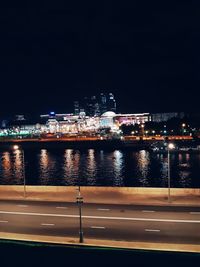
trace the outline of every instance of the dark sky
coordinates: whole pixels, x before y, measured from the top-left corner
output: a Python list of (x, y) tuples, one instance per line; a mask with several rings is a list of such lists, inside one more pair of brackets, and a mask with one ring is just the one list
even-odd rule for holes
[(200, 87), (200, 7), (197, 1), (155, 1), (91, 1), (41, 1), (37, 5), (28, 1), (22, 5), (17, 1), (12, 5), (7, 1), (0, 7), (0, 88), (1, 92), (0, 117), (10, 114), (26, 113), (39, 114), (53, 110), (57, 112), (68, 112), (73, 111), (73, 101), (87, 95), (95, 95), (101, 92), (114, 92), (120, 112), (142, 112), (199, 110), (200, 97), (197, 95)]

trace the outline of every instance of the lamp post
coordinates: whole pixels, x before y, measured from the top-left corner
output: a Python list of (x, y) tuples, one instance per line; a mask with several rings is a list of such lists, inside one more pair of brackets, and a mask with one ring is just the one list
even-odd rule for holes
[(182, 135), (186, 134), (185, 133), (185, 130), (186, 124), (184, 123), (182, 123)]
[(25, 164), (24, 151), (25, 150), (21, 149), (23, 164), (23, 178), (24, 192), (24, 198), (26, 198), (26, 181), (25, 168)]
[(144, 136), (144, 126), (145, 128), (144, 124), (141, 124), (141, 133), (142, 139)]
[[(24, 150), (22, 149), (19, 151), (22, 153), (22, 157), (23, 171), (23, 186), (24, 190), (23, 191), (24, 195), (24, 199), (26, 196), (26, 184), (25, 169), (25, 165), (24, 154)], [(15, 150), (19, 150), (19, 146), (18, 145), (14, 145), (13, 148)]]
[(171, 181), (170, 174), (170, 150), (174, 149), (175, 147), (173, 143), (169, 143), (167, 147), (168, 149), (168, 203), (169, 203), (171, 202), (170, 193), (171, 184), (169, 183), (171, 182), (170, 179)]
[(82, 221), (82, 209), (83, 197), (81, 197), (80, 184), (78, 187), (78, 191), (77, 202), (79, 209), (79, 242), (82, 243), (84, 242), (83, 236)]

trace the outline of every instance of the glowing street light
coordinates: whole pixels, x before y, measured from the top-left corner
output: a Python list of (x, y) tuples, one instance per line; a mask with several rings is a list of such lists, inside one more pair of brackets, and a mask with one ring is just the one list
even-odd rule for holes
[(173, 143), (169, 143), (167, 147), (168, 151), (168, 200), (169, 204), (171, 200), (170, 197), (170, 186), (171, 188), (170, 181), (170, 151), (174, 149), (175, 147)]
[(14, 145), (13, 148), (14, 150), (18, 150), (19, 148), (19, 146), (18, 145)]

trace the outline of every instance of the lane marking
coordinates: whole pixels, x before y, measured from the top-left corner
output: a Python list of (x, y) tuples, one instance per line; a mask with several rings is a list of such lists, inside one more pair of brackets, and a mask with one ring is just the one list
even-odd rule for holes
[(0, 223), (8, 223), (8, 221), (5, 221), (1, 220)]
[(28, 205), (19, 205), (21, 204), (17, 205), (19, 207), (28, 207)]
[(146, 232), (160, 232), (160, 230), (158, 229), (145, 229)]
[[(195, 223), (200, 224), (200, 220), (192, 220), (174, 219), (168, 219), (152, 218), (148, 218), (130, 217), (115, 217), (97, 216), (93, 216), (85, 215), (81, 217), (87, 219), (98, 219), (117, 220), (138, 221), (142, 221), (159, 222), (169, 222), (176, 223), (174, 222), (181, 223)], [(22, 212), (16, 212), (4, 211), (0, 211), (0, 214), (17, 215), (36, 216), (56, 217), (71, 218), (78, 218), (81, 216), (77, 215), (73, 215), (59, 214), (40, 213)]]
[(99, 208), (96, 210), (103, 211), (110, 211), (110, 209), (106, 208)]
[(148, 210), (142, 210), (142, 212), (151, 213), (155, 212), (156, 211)]
[(89, 228), (96, 229), (105, 229), (105, 227), (97, 226), (92, 226)]
[(56, 224), (45, 223), (40, 224), (43, 226), (54, 226)]
[(190, 212), (190, 214), (193, 214), (200, 215), (200, 212)]
[(58, 209), (67, 209), (67, 207), (57, 206), (59, 207), (55, 207)]

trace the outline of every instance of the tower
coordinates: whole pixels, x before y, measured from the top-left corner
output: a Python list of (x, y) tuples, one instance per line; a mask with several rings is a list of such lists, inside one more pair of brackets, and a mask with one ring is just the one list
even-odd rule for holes
[(107, 109), (110, 111), (116, 112), (116, 102), (114, 98), (114, 95), (111, 93), (109, 93), (108, 100)]
[(80, 109), (79, 105), (79, 101), (74, 101), (74, 115), (79, 115)]

